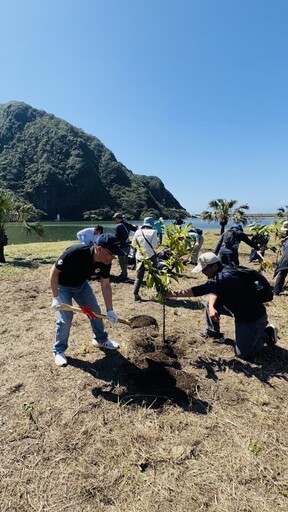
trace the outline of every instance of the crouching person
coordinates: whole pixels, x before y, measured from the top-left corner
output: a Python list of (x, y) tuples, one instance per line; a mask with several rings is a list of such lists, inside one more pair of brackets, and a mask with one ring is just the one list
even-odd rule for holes
[(210, 252), (207, 252), (200, 255), (197, 266), (191, 272), (202, 272), (208, 279), (207, 283), (184, 290), (169, 293), (168, 297), (172, 298), (195, 297), (209, 295), (206, 307), (206, 331), (202, 336), (216, 340), (223, 340), (223, 335), (220, 331), (220, 318), (222, 314), (228, 315), (234, 317), (235, 329), (235, 342), (234, 347), (236, 355), (244, 359), (249, 360), (259, 353), (264, 345), (274, 346), (277, 341), (277, 332), (273, 325), (269, 325), (265, 306), (257, 297), (250, 286), (236, 273), (231, 272), (230, 267), (224, 266), (216, 255)]
[[(111, 283), (109, 278), (112, 260), (117, 256), (122, 256), (124, 252), (120, 249), (116, 237), (109, 233), (105, 233), (98, 236), (94, 245), (74, 245), (65, 250), (52, 267), (50, 273), (50, 283), (53, 295), (52, 306), (56, 311), (56, 337), (53, 349), (56, 366), (67, 366), (67, 359), (65, 353), (68, 347), (68, 340), (73, 316), (73, 312), (55, 309), (64, 303), (72, 306), (72, 298), (80, 307), (87, 306), (96, 314), (101, 312), (96, 298), (88, 280), (95, 272), (99, 272), (101, 277), (101, 290), (107, 312), (108, 321), (113, 324), (118, 321), (118, 315), (113, 311)], [(90, 319), (94, 337), (92, 343), (99, 348), (114, 350), (119, 348), (118, 343), (109, 339), (101, 318)]]

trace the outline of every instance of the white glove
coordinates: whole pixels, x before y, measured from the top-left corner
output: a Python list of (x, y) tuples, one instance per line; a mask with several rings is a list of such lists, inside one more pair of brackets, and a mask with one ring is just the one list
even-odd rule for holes
[(118, 320), (118, 315), (113, 311), (115, 310), (108, 310), (107, 313), (107, 317), (109, 321), (111, 324), (115, 324)]
[(53, 297), (51, 307), (52, 309), (56, 309), (56, 307), (62, 304), (62, 301), (58, 295), (57, 297)]

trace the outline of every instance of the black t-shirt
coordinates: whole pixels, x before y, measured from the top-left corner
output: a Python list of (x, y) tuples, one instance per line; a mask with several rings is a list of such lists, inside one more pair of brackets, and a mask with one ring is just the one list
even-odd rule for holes
[(224, 266), (221, 271), (203, 285), (192, 287), (192, 292), (195, 297), (209, 294), (213, 294), (217, 296), (225, 307), (234, 315), (236, 319), (246, 322), (252, 322), (258, 320), (265, 314), (266, 310), (262, 302), (258, 301), (255, 297), (250, 288), (238, 275), (232, 273)]
[(59, 278), (59, 284), (70, 287), (80, 286), (82, 284), (99, 269), (100, 275), (103, 278), (110, 278), (111, 263), (107, 265), (103, 263), (93, 261), (94, 246), (88, 245), (78, 244), (67, 248), (55, 263), (56, 268), (60, 271)]

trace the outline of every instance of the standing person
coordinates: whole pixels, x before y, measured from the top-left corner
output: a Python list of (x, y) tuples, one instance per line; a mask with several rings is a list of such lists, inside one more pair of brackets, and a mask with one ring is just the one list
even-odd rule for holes
[(129, 237), (130, 231), (134, 232), (137, 230), (137, 226), (133, 225), (129, 223), (124, 220), (124, 215), (118, 212), (113, 215), (113, 218), (116, 224), (115, 231), (115, 235), (124, 254), (118, 257), (119, 264), (121, 269), (120, 275), (118, 277), (120, 281), (124, 282), (128, 280), (127, 265), (128, 267), (128, 257), (131, 243)]
[(154, 223), (154, 229), (157, 231), (157, 235), (159, 240), (159, 245), (161, 245), (162, 244), (163, 234), (165, 230), (164, 220), (163, 217), (161, 217), (156, 221)]
[(198, 261), (199, 255), (204, 242), (203, 231), (200, 229), (196, 228), (192, 228), (187, 234), (187, 236), (192, 240), (193, 244), (191, 248), (191, 263), (196, 265)]
[(261, 351), (262, 347), (266, 344), (270, 346), (275, 345), (277, 341), (277, 332), (273, 325), (269, 325), (265, 306), (260, 300), (252, 287), (239, 276), (238, 272), (233, 272), (231, 268), (223, 265), (218, 257), (213, 252), (207, 252), (200, 255), (197, 266), (191, 272), (202, 272), (208, 279), (207, 283), (184, 290), (177, 291), (169, 293), (168, 297), (173, 298), (196, 297), (209, 294), (208, 301), (206, 307), (206, 333), (202, 337), (223, 340), (223, 335), (220, 331), (220, 318), (221, 314), (233, 316), (235, 325), (235, 340), (234, 347), (236, 355), (244, 359), (248, 360), (252, 358)]
[(227, 265), (235, 264), (237, 267), (239, 264), (239, 254), (238, 250), (241, 241), (245, 243), (254, 249), (258, 252), (260, 247), (248, 237), (243, 231), (241, 224), (236, 224), (222, 234), (215, 248), (214, 253), (219, 256), (220, 261), (224, 264)]
[(279, 295), (283, 289), (288, 272), (288, 221), (284, 221), (282, 226), (280, 230), (284, 235), (282, 242), (282, 256), (279, 261), (275, 270), (274, 275), (275, 280), (274, 283), (274, 294)]
[[(50, 283), (53, 295), (52, 308), (56, 308), (63, 303), (71, 305), (73, 298), (80, 307), (88, 306), (96, 313), (101, 313), (97, 300), (87, 279), (99, 269), (101, 277), (101, 290), (107, 312), (108, 321), (113, 324), (117, 322), (119, 316), (113, 311), (111, 283), (109, 279), (112, 260), (117, 256), (124, 254), (119, 247), (116, 237), (109, 233), (99, 235), (95, 245), (74, 245), (66, 249), (51, 268), (50, 275)], [(65, 353), (68, 347), (68, 341), (73, 315), (70, 311), (56, 310), (56, 336), (53, 350), (56, 366), (67, 366), (67, 359)], [(96, 346), (101, 348), (115, 350), (119, 348), (119, 344), (109, 339), (104, 327), (102, 318), (90, 319), (94, 337), (92, 343)]]
[(153, 228), (154, 222), (153, 217), (146, 217), (142, 226), (138, 228), (133, 237), (132, 241), (132, 245), (136, 250), (136, 278), (134, 284), (133, 292), (135, 301), (140, 301), (141, 299), (139, 292), (144, 276), (145, 272), (145, 268), (142, 259), (143, 261), (144, 256), (139, 249), (139, 245), (146, 254), (149, 259), (156, 265), (157, 261), (157, 257), (154, 249), (158, 246), (157, 239), (157, 231)]
[(178, 225), (180, 226), (184, 224), (184, 220), (182, 219), (180, 215), (176, 215), (175, 220), (173, 224)]
[(82, 244), (90, 244), (95, 243), (96, 240), (99, 235), (103, 233), (103, 226), (99, 225), (97, 225), (97, 226), (89, 228), (85, 228), (79, 231), (76, 236), (81, 243)]

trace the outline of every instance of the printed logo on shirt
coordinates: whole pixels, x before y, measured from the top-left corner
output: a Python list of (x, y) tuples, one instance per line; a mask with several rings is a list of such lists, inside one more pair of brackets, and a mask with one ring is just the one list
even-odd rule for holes
[(62, 265), (63, 264), (63, 260), (61, 259), (60, 258), (57, 262), (58, 265)]

